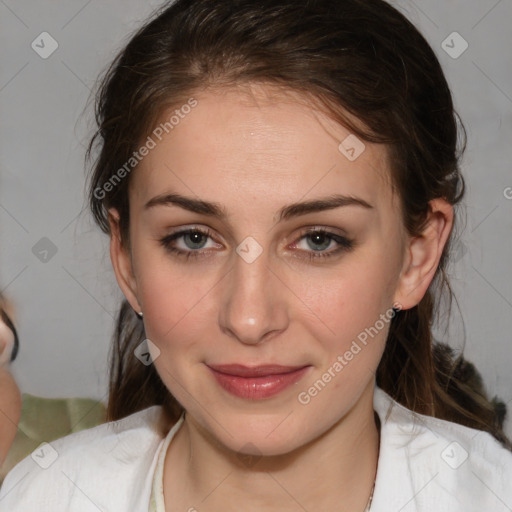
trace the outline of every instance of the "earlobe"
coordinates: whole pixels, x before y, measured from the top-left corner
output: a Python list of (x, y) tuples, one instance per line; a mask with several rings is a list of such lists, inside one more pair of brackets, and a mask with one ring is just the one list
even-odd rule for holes
[(137, 299), (137, 288), (134, 276), (131, 256), (125, 246), (123, 245), (119, 222), (119, 214), (116, 209), (112, 208), (108, 212), (110, 231), (110, 256), (117, 282), (126, 298), (134, 310), (138, 313), (142, 309)]
[(421, 235), (410, 239), (406, 248), (407, 253), (404, 259), (404, 265), (395, 295), (395, 301), (401, 304), (403, 309), (409, 309), (415, 306), (421, 301), (436, 273), (443, 250), (450, 235), (453, 225), (453, 207), (443, 199), (435, 199), (430, 202), (430, 208), (426, 226)]

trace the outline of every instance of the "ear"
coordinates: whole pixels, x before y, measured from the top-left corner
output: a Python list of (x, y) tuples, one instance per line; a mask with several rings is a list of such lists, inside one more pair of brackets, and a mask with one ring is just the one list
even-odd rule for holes
[(124, 295), (132, 307), (137, 313), (142, 310), (137, 298), (137, 286), (133, 271), (131, 255), (126, 247), (123, 246), (122, 241), (119, 222), (120, 218), (118, 211), (112, 207), (108, 212), (110, 229), (110, 254), (113, 267), (117, 281)]
[(454, 213), (452, 205), (443, 199), (436, 199), (431, 201), (426, 226), (420, 236), (410, 238), (406, 245), (406, 253), (395, 296), (395, 302), (399, 303), (404, 311), (417, 305), (425, 294), (436, 272), (443, 250), (452, 230)]

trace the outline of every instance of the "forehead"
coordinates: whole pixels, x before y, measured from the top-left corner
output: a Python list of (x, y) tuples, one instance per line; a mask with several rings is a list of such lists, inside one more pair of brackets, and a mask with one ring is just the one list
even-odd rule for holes
[(256, 198), (274, 198), (276, 203), (292, 202), (308, 196), (312, 197), (336, 193), (360, 196), (377, 207), (392, 201), (386, 146), (364, 143), (346, 128), (315, 108), (302, 94), (265, 85), (252, 85), (243, 87), (201, 91), (193, 95), (193, 100), (164, 111), (150, 137), (156, 143), (139, 165), (132, 178), (131, 191), (140, 202), (169, 189), (217, 202), (221, 195), (228, 200), (251, 201)]

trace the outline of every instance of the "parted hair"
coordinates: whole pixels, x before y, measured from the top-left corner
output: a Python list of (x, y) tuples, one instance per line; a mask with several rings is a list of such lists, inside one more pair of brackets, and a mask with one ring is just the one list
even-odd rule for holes
[[(87, 159), (92, 162), (89, 184), (89, 206), (99, 227), (109, 235), (108, 208), (118, 209), (123, 244), (129, 249), (129, 175), (112, 187), (105, 186), (151, 132), (162, 113), (170, 107), (184, 104), (193, 94), (211, 87), (228, 87), (243, 84), (268, 84), (299, 92), (364, 141), (386, 145), (391, 169), (390, 182), (400, 201), (404, 227), (411, 236), (419, 236), (425, 227), (431, 199), (443, 198), (456, 208), (463, 199), (465, 188), (459, 165), (465, 146), (465, 130), (454, 109), (451, 93), (436, 55), (423, 36), (401, 12), (383, 0), (176, 0), (160, 8), (131, 38), (99, 80), (95, 106), (97, 129), (88, 146)], [(429, 289), (416, 307), (396, 312), (391, 321), (385, 350), (376, 375), (377, 384), (401, 404), (414, 411), (489, 432), (505, 446), (511, 446), (502, 429), (506, 408), (498, 399), (489, 400), (478, 372), (463, 356), (432, 336), (432, 326), (439, 313), (450, 314), (453, 296), (446, 273), (453, 242), (453, 229)], [(152, 405), (162, 405), (173, 422), (177, 420), (183, 409), (163, 384), (154, 367), (142, 365), (134, 355), (135, 348), (145, 338), (143, 325), (126, 300), (120, 306), (112, 347), (108, 419), (118, 419)]]

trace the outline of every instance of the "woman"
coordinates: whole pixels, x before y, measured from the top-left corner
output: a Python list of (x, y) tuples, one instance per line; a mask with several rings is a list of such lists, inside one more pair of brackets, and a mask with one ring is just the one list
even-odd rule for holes
[(443, 347), (434, 345), (430, 328), (445, 277), (455, 207), (464, 195), (463, 179), (459, 172), (458, 129), (450, 92), (438, 61), (423, 37), (401, 14), (382, 0), (177, 0), (141, 28), (109, 69), (99, 93), (97, 108), (98, 131), (89, 149), (101, 143), (90, 184), (90, 205), (97, 222), (110, 237), (112, 266), (126, 300), (121, 308), (114, 342), (108, 424), (59, 440), (22, 462), (9, 474), (0, 495), (8, 510), (249, 510), (385, 511), (394, 510), (500, 510), (511, 504), (512, 455), (491, 404), (456, 379), (458, 364)]

